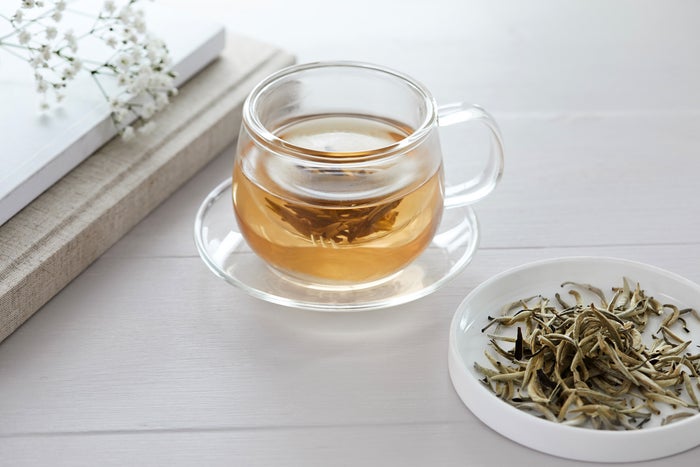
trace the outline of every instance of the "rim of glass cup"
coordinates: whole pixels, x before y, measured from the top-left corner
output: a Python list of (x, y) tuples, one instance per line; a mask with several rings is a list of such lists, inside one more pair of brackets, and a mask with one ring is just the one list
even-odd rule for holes
[[(245, 100), (243, 108), (243, 123), (252, 139), (277, 153), (284, 153), (299, 158), (336, 164), (340, 161), (347, 162), (367, 161), (373, 159), (383, 159), (390, 156), (403, 153), (419, 144), (426, 138), (437, 121), (438, 115), (436, 102), (429, 90), (422, 84), (404, 73), (382, 66), (364, 62), (354, 61), (318, 61), (286, 67), (270, 75), (255, 86)], [(259, 97), (267, 88), (276, 82), (291, 75), (302, 73), (311, 70), (325, 68), (347, 68), (374, 71), (402, 81), (417, 92), (422, 99), (427, 110), (425, 117), (419, 126), (404, 138), (390, 145), (369, 150), (343, 153), (346, 157), (340, 159), (333, 157), (333, 153), (295, 145), (277, 136), (263, 124), (253, 110), (257, 107)]]

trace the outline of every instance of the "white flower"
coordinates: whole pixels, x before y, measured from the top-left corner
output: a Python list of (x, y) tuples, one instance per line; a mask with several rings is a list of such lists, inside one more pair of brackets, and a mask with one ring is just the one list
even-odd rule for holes
[(128, 24), (128, 23), (130, 19), (134, 14), (133, 9), (129, 6), (127, 5), (122, 8), (118, 16), (120, 20), (126, 24)]
[(18, 24), (21, 24), (24, 17), (23, 12), (20, 8), (20, 10), (17, 10), (12, 19), (14, 19), (12, 20)]
[(60, 22), (62, 18), (63, 15), (61, 11), (55, 11), (51, 16), (52, 19), (56, 22)]
[(120, 69), (125, 70), (126, 70), (131, 66), (132, 62), (131, 58), (128, 54), (124, 53), (119, 56), (117, 60), (117, 65)]
[(33, 0), (22, 0), (22, 7), (25, 8), (33, 8), (35, 5), (35, 1)]
[(48, 89), (48, 85), (46, 81), (42, 78), (39, 75), (36, 80), (36, 90), (41, 94), (42, 94), (46, 93)]
[(106, 45), (112, 48), (116, 48), (118, 44), (118, 43), (117, 39), (113, 36), (109, 36), (105, 41)]
[(162, 61), (168, 57), (169, 53), (167, 48), (163, 42), (155, 40), (147, 42), (145, 49), (148, 57), (150, 61), (154, 63), (158, 63)]
[(49, 40), (53, 40), (57, 36), (58, 32), (57, 28), (53, 26), (50, 26), (46, 28), (45, 33), (47, 39)]
[(64, 11), (66, 7), (66, 3), (65, 0), (58, 0), (55, 2), (55, 6), (54, 6), (56, 11), (60, 12)]
[(40, 104), (40, 109), (43, 111), (45, 111), (49, 109), (50, 108), (49, 103), (44, 100), (42, 100)]
[(28, 43), (31, 39), (31, 35), (28, 30), (24, 29), (19, 33), (18, 38), (18, 40), (21, 45), (24, 45)]
[(155, 101), (156, 109), (159, 111), (166, 107), (169, 103), (169, 99), (167, 93), (161, 91), (156, 94), (154, 99)]
[(71, 61), (71, 66), (74, 73), (77, 73), (82, 69), (83, 65), (82, 61), (78, 58), (73, 58), (72, 63)]
[(106, 12), (110, 13), (110, 14), (115, 12), (116, 10), (116, 5), (114, 1), (115, 0), (106, 0), (104, 3), (103, 8)]
[(140, 116), (142, 119), (146, 120), (150, 119), (154, 114), (156, 110), (154, 104), (149, 102), (149, 103), (144, 104), (141, 109)]
[(45, 65), (45, 61), (43, 59), (40, 55), (34, 55), (29, 62), (31, 66), (35, 69), (36, 69)]
[(151, 47), (147, 47), (146, 50), (147, 56), (149, 60), (150, 61), (154, 63), (158, 61), (159, 55), (159, 51), (156, 49)]
[(126, 87), (130, 85), (132, 80), (130, 76), (126, 73), (120, 73), (117, 77), (117, 82), (118, 86), (122, 87)]
[(40, 47), (39, 51), (43, 60), (47, 61), (50, 60), (51, 56), (51, 51), (49, 46), (45, 44)]
[(142, 34), (146, 31), (146, 24), (142, 17), (138, 17), (134, 20), (133, 24), (136, 31)]
[(149, 134), (155, 129), (156, 125), (156, 123), (152, 120), (151, 120), (142, 125), (138, 130), (140, 134)]
[(132, 94), (137, 95), (141, 94), (145, 90), (147, 86), (147, 79), (142, 75), (138, 74), (133, 77), (127, 88), (127, 91)]
[(113, 98), (109, 100), (110, 107), (113, 112), (120, 108), (124, 107), (124, 103), (119, 99), (117, 98)]
[(149, 76), (148, 86), (149, 89), (156, 90), (158, 90), (164, 87), (162, 83), (162, 74), (158, 73), (154, 73)]
[(131, 56), (134, 64), (135, 63), (139, 63), (141, 59), (141, 54), (139, 49), (135, 47), (131, 50)]
[(76, 52), (78, 47), (77, 39), (76, 38), (72, 29), (70, 29), (64, 32), (64, 40), (66, 41), (67, 45), (71, 50), (71, 51)]
[(151, 49), (155, 51), (160, 51), (164, 46), (165, 45), (163, 41), (157, 38), (151, 37), (149, 37), (145, 45), (147, 49)]
[(178, 75), (175, 73), (171, 73), (167, 74), (164, 74), (164, 80), (163, 80), (165, 87), (172, 88), (174, 87), (174, 78)]
[(72, 67), (67, 67), (63, 70), (62, 77), (65, 81), (66, 80), (72, 79), (75, 75), (75, 72)]
[(133, 139), (135, 135), (135, 134), (134, 130), (132, 126), (126, 126), (122, 131), (121, 136), (124, 141), (129, 141)]
[(128, 109), (124, 107), (113, 109), (112, 114), (115, 121), (115, 122), (119, 123), (123, 121), (126, 117), (128, 113)]

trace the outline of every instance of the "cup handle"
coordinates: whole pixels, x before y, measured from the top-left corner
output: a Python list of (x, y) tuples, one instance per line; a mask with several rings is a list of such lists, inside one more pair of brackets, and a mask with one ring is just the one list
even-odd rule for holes
[(462, 103), (454, 103), (438, 107), (438, 123), (440, 127), (450, 126), (454, 124), (477, 121), (486, 125), (491, 134), (489, 159), (485, 168), (480, 174), (464, 182), (445, 188), (445, 208), (462, 206), (474, 203), (492, 192), (500, 180), (504, 169), (504, 158), (502, 138), (497, 124), (491, 115), (479, 106)]

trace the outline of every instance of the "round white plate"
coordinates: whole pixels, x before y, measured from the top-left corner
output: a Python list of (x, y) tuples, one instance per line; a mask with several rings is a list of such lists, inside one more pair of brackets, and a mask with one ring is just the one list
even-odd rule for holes
[[(479, 381), (482, 377), (474, 368), (475, 361), (487, 366), (484, 355), (490, 341), (481, 330), (487, 324), (487, 315), (498, 316), (503, 305), (519, 299), (539, 294), (549, 298), (561, 290), (560, 284), (565, 281), (589, 283), (607, 291), (614, 285), (621, 285), (623, 276), (639, 284), (646, 292), (664, 303), (673, 303), (700, 310), (700, 286), (675, 274), (649, 265), (613, 258), (576, 257), (550, 260), (528, 264), (497, 275), (474, 289), (459, 306), (450, 326), (448, 359), (450, 376), (457, 393), (469, 409), (480, 419), (494, 430), (516, 442), (545, 453), (577, 460), (603, 462), (627, 462), (648, 460), (674, 454), (700, 445), (700, 415), (695, 415), (660, 427), (658, 416), (640, 429), (632, 431), (611, 431), (580, 427), (567, 426), (536, 417), (512, 406), (495, 395)], [(696, 353), (700, 338), (700, 323), (690, 316), (687, 321), (694, 342), (691, 352)]]
[(234, 214), (231, 196), (231, 178), (216, 187), (204, 200), (196, 216), (194, 230), (195, 241), (199, 252), (206, 265), (219, 277), (254, 296), (270, 302), (292, 307), (324, 311), (354, 311), (384, 308), (410, 302), (437, 290), (467, 266), (475, 254), (478, 245), (479, 235), (477, 219), (472, 209), (468, 207), (457, 207), (445, 209), (439, 228), (430, 245), (414, 262), (391, 278), (376, 285), (357, 289), (327, 290), (309, 287), (286, 279), (276, 272), (253, 253), (244, 240), (238, 228)]

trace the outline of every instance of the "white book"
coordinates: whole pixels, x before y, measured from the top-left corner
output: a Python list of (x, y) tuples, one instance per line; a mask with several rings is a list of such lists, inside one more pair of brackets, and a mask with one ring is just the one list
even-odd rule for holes
[[(0, 226), (114, 136), (117, 132), (110, 118), (110, 105), (87, 73), (81, 73), (65, 90), (65, 99), (44, 112), (39, 111), (39, 100), (30, 64), (0, 49)], [(176, 86), (182, 84), (219, 56), (225, 45), (225, 31), (223, 26), (207, 20), (202, 20), (155, 3), (143, 2), (148, 30), (167, 43), (173, 62), (173, 70), (177, 73)], [(72, 21), (78, 22), (86, 20), (79, 14), (80, 2), (71, 3), (60, 24), (62, 28)], [(19, 5), (20, 1), (9, 2), (0, 0), (0, 8), (5, 10), (11, 2)], [(0, 27), (0, 35), (7, 32)]]

